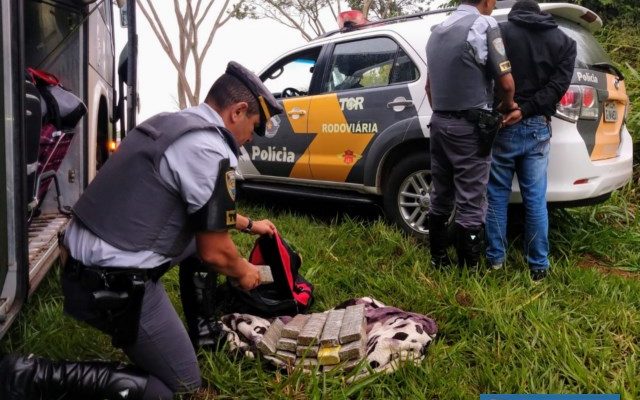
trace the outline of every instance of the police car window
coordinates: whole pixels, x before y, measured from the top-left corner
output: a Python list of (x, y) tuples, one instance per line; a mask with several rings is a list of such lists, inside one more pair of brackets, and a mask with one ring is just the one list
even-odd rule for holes
[(372, 38), (363, 40), (337, 44), (332, 55), (330, 75), (325, 85), (325, 91), (336, 91), (389, 85), (391, 81), (391, 75), (399, 47), (394, 41), (388, 38)]
[(285, 59), (273, 66), (261, 77), (265, 85), (277, 98), (284, 97), (288, 97), (303, 96), (308, 94), (316, 62), (319, 55), (320, 49), (313, 49), (313, 50), (286, 57)]
[(580, 68), (587, 68), (591, 65), (599, 63), (611, 63), (611, 60), (592, 34), (585, 28), (575, 23), (556, 17), (559, 26), (567, 35), (576, 41), (577, 51), (576, 66)]
[(419, 76), (419, 70), (410, 58), (402, 48), (400, 48), (395, 62), (391, 79), (390, 83), (396, 83), (409, 82), (417, 80)]

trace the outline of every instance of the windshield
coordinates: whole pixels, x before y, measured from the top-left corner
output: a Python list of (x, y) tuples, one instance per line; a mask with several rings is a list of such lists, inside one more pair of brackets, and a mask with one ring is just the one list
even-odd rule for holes
[(611, 60), (592, 34), (585, 28), (575, 23), (556, 17), (559, 26), (567, 35), (576, 41), (577, 45), (577, 50), (576, 67), (581, 68), (589, 68), (589, 66), (598, 63), (607, 63), (611, 64)]

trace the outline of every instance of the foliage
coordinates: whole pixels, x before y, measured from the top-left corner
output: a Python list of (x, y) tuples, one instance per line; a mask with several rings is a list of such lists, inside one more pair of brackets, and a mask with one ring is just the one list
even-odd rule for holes
[[(339, 13), (343, 10), (344, 2), (340, 0), (260, 0), (251, 2), (245, 2), (239, 9), (238, 15), (255, 19), (269, 18), (298, 31), (305, 40), (309, 41), (325, 33), (330, 30), (337, 29), (336, 21)], [(361, 10), (370, 19), (381, 19), (420, 11), (428, 8), (436, 0), (347, 0), (347, 6), (355, 10)]]
[[(569, 0), (566, 2), (579, 4), (590, 9), (598, 14), (606, 21), (616, 19), (620, 21), (623, 20), (630, 22), (640, 22), (640, 9), (637, 0)], [(540, 2), (557, 2), (557, 0), (544, 0)]]
[(342, 5), (340, 0), (259, 0), (261, 1), (245, 2), (240, 9), (244, 16), (255, 19), (261, 19), (266, 18), (274, 20), (282, 24), (298, 31), (304, 39), (308, 41), (327, 32), (327, 29), (321, 15), (322, 10), (327, 10), (333, 17), (331, 24), (332, 30), (338, 14), (341, 10)]
[[(362, 10), (366, 8), (368, 12), (366, 16), (370, 19), (384, 19), (401, 15), (405, 15), (422, 11), (429, 8), (433, 0), (397, 0), (393, 1), (379, 0), (368, 1), (356, 0), (347, 0), (348, 5), (355, 10)], [(366, 3), (370, 3), (368, 8)]]

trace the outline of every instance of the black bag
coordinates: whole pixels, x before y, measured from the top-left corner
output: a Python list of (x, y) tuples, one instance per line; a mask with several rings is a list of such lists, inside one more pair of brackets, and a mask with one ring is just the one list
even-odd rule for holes
[(293, 315), (306, 312), (313, 302), (313, 285), (303, 278), (299, 273), (302, 260), (298, 253), (283, 239), (277, 233), (273, 237), (263, 236), (257, 239), (248, 259), (253, 265), (269, 265), (274, 279), (274, 283), (261, 285), (250, 291), (244, 291), (227, 282), (228, 289), (234, 300), (231, 306), (233, 312), (240, 312), (265, 317), (288, 315)]
[(38, 88), (46, 106), (43, 111), (43, 117), (46, 122), (51, 122), (58, 130), (73, 129), (87, 112), (87, 108), (80, 98), (63, 87), (57, 77), (44, 71), (31, 68), (27, 68), (27, 73)]

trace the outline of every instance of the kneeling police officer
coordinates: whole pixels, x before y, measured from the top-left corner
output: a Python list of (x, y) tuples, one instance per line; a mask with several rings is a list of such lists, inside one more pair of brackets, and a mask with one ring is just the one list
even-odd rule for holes
[(239, 255), (228, 231), (235, 228), (251, 233), (272, 235), (277, 230), (269, 220), (254, 221), (235, 213), (235, 175), (239, 146), (251, 140), (253, 134), (263, 135), (270, 116), (283, 112), (276, 100), (256, 76), (237, 63), (230, 62), (226, 71), (212, 86), (203, 104), (175, 113), (164, 113), (154, 116), (131, 131), (113, 156), (103, 167), (76, 204), (63, 241), (69, 256), (62, 275), (65, 312), (110, 335), (114, 345), (123, 349), (136, 367), (125, 367), (103, 362), (54, 362), (34, 357), (6, 356), (0, 362), (0, 399), (77, 398), (138, 399), (172, 399), (174, 394), (196, 391), (202, 384), (196, 355), (184, 326), (172, 305), (159, 278), (180, 259), (195, 255), (212, 270), (236, 279), (241, 287), (250, 290), (260, 283), (258, 268)]
[(486, 211), (486, 190), (489, 174), (491, 144), (500, 126), (502, 115), (492, 111), (494, 87), (494, 79), (498, 84), (501, 102), (499, 110), (505, 112), (518, 109), (513, 100), (514, 87), (510, 64), (507, 58), (497, 22), (490, 16), (497, 0), (463, 0), (461, 5), (442, 23), (433, 29), (427, 44), (428, 79), (426, 89), (431, 106), (434, 111), (430, 123), (430, 148), (432, 181), (431, 204), (429, 219), (430, 243), (432, 265), (438, 267), (449, 264), (446, 250), (448, 246), (447, 222), (455, 205), (456, 245), (459, 266), (476, 267), (483, 250), (483, 236)]

